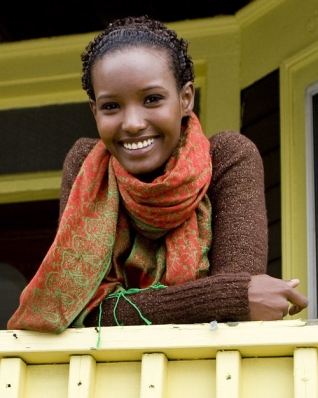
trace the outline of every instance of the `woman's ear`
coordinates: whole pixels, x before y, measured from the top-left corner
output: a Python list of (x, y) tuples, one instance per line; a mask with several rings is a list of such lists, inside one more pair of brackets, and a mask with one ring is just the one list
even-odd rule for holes
[(189, 114), (193, 109), (194, 103), (195, 91), (194, 86), (192, 82), (187, 82), (182, 88), (181, 92), (182, 110), (182, 117), (189, 116)]
[(96, 118), (96, 102), (94, 100), (90, 99), (89, 102), (89, 104), (95, 118)]

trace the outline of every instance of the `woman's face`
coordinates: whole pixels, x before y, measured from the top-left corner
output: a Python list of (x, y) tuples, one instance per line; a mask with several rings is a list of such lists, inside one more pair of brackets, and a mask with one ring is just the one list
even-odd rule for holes
[(174, 76), (169, 67), (166, 53), (163, 51), (144, 48), (129, 48), (105, 56), (94, 65), (92, 72), (93, 85), (96, 101), (91, 101), (91, 107), (95, 117), (99, 134), (106, 147), (128, 172), (138, 175), (156, 174), (166, 162), (178, 144), (182, 118), (188, 115), (193, 108), (194, 92), (193, 84), (189, 82), (178, 92)]

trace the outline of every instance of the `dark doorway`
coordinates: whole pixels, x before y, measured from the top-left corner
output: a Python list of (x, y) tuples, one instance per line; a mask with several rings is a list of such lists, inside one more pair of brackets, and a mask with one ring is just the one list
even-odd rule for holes
[(255, 143), (259, 150), (263, 159), (265, 178), (265, 191), (268, 221), (269, 241), (268, 266), (267, 273), (272, 276), (280, 278), (282, 274), (281, 265), (281, 195), (280, 172), (280, 120), (279, 97), (279, 71), (276, 70), (242, 91), (241, 95), (242, 113), (242, 118), (241, 133), (247, 136)]

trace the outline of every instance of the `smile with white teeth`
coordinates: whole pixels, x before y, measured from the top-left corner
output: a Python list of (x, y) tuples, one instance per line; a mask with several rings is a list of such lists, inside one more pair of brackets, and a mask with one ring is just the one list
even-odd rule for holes
[(150, 138), (147, 140), (141, 141), (134, 143), (123, 143), (123, 146), (127, 149), (131, 150), (140, 149), (144, 148), (152, 144), (153, 143), (155, 139), (154, 138)]

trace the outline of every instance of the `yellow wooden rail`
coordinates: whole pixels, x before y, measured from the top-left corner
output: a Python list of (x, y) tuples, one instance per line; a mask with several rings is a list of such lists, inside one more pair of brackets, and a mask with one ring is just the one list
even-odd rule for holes
[(318, 398), (318, 321), (285, 320), (269, 322), (251, 322), (218, 324), (216, 329), (211, 329), (210, 324), (119, 327), (73, 329), (68, 329), (59, 336), (27, 331), (0, 331), (0, 398), (70, 397), (93, 398), (109, 397), (116, 398), (181, 397), (252, 398), (312, 398)]

